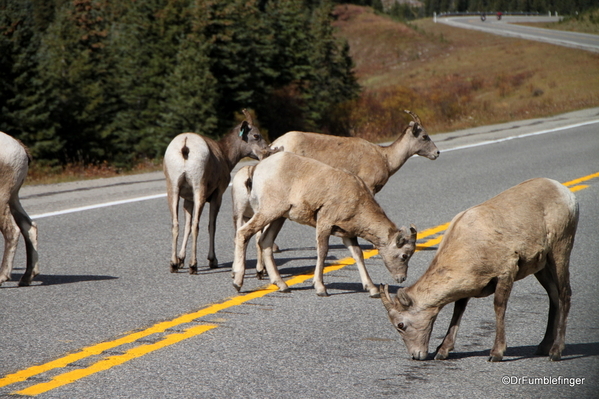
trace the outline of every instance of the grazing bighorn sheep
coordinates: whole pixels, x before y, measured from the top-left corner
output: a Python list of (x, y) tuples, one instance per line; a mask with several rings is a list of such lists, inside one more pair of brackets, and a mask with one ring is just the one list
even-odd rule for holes
[[(379, 192), (393, 174), (397, 172), (408, 159), (416, 154), (434, 160), (439, 157), (439, 151), (422, 125), (420, 118), (413, 112), (405, 110), (414, 120), (409, 124), (392, 144), (386, 147), (375, 144), (360, 138), (350, 137), (341, 137), (322, 134), (293, 131), (285, 134), (273, 142), (272, 146), (284, 147), (285, 151), (294, 153), (318, 160), (324, 163), (347, 171), (361, 178), (373, 193)], [(245, 166), (234, 176), (232, 189), (234, 221), (236, 229), (251, 217), (252, 212), (245, 186), (249, 173)], [(260, 251), (258, 251), (256, 271), (257, 275), (260, 280), (264, 274), (264, 267)], [(259, 232), (255, 239), (259, 240)]]
[(271, 282), (277, 285), (281, 291), (288, 291), (288, 287), (279, 274), (272, 255), (272, 244), (285, 218), (317, 228), (317, 261), (314, 276), (314, 285), (319, 296), (326, 296), (327, 292), (323, 282), (324, 261), (328, 250), (329, 235), (341, 236), (356, 260), (364, 287), (374, 296), (378, 295), (378, 287), (373, 284), (365, 268), (362, 253), (358, 245), (357, 236), (370, 241), (379, 251), (385, 264), (395, 279), (401, 281), (405, 278), (408, 262), (415, 249), (416, 231), (414, 227), (398, 229), (387, 217), (362, 180), (354, 175), (312, 159), (287, 152), (279, 152), (262, 161), (256, 165), (251, 181), (250, 202), (254, 213), (250, 220), (237, 230), (235, 241), (235, 255), (233, 267), (234, 285), (238, 290), (242, 287), (245, 268), (245, 251), (249, 238), (267, 226), (259, 241)]
[(28, 286), (35, 276), (39, 274), (37, 242), (37, 224), (32, 221), (23, 208), (19, 199), (19, 191), (27, 175), (28, 167), (31, 157), (25, 146), (19, 141), (4, 133), (0, 132), (0, 188), (0, 228), (5, 240), (5, 246), (0, 271), (0, 284), (11, 279), (14, 258), (18, 243), (20, 231), (25, 241), (27, 258), (26, 263), (26, 270), (19, 282), (19, 286)]
[[(245, 120), (233, 129), (218, 142), (194, 133), (182, 133), (175, 137), (168, 146), (165, 153), (163, 167), (166, 178), (168, 203), (172, 218), (172, 254), (170, 264), (171, 272), (175, 272), (184, 264), (187, 239), (192, 232), (192, 252), (189, 270), (191, 274), (197, 274), (197, 240), (199, 220), (205, 203), (210, 201), (209, 230), (209, 248), (208, 259), (210, 268), (218, 268), (218, 262), (214, 252), (214, 241), (216, 221), (223, 194), (228, 186), (232, 169), (243, 158), (248, 156), (257, 159), (262, 159), (271, 152), (259, 131), (254, 125), (250, 114), (244, 109)], [(184, 198), (185, 222), (184, 234), (179, 256), (176, 255), (179, 231), (178, 214), (179, 197)]]
[(565, 344), (566, 321), (570, 306), (569, 260), (578, 223), (578, 207), (575, 197), (567, 188), (556, 181), (544, 178), (536, 178), (524, 182), (501, 193), (492, 199), (458, 214), (452, 221), (429, 268), (413, 286), (399, 289), (395, 297), (390, 298), (387, 285), (381, 298), (391, 321), (402, 337), (412, 359), (425, 360), (428, 354), (428, 346), (433, 325), (439, 311), (447, 304), (455, 302), (453, 317), (444, 340), (437, 349), (435, 359), (444, 360), (453, 348), (462, 315), (471, 297), (483, 297), (493, 294), (496, 317), (496, 336), (488, 361), (502, 361), (506, 346), (504, 319), (508, 299), (514, 282), (533, 273), (547, 292), (550, 302), (546, 333), (536, 353), (540, 355), (549, 355), (549, 360), (559, 360)]
[(414, 118), (393, 143), (388, 146), (381, 146), (360, 138), (352, 137), (342, 137), (323, 134), (293, 131), (285, 134), (274, 141), (272, 146), (284, 146), (285, 151), (294, 153), (318, 160), (331, 166), (345, 170), (361, 178), (374, 193), (378, 193), (384, 186), (390, 177), (399, 170), (404, 163), (413, 155), (423, 156), (433, 160), (438, 159), (439, 151), (422, 125), (420, 118), (412, 111), (404, 111)]

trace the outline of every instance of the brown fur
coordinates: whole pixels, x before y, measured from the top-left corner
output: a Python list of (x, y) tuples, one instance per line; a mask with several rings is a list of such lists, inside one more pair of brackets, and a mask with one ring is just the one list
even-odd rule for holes
[(559, 360), (565, 344), (566, 320), (570, 306), (569, 259), (575, 236), (578, 219), (578, 208), (574, 195), (565, 187), (553, 180), (539, 178), (529, 180), (509, 189), (489, 200), (457, 215), (452, 221), (429, 268), (413, 286), (399, 290), (393, 301), (388, 295), (381, 296), (391, 321), (401, 334), (413, 358), (422, 360), (426, 358), (432, 326), (439, 311), (447, 304), (455, 302), (454, 315), (443, 343), (437, 349), (436, 359), (445, 359), (453, 348), (460, 320), (469, 298), (493, 295), (496, 318), (496, 338), (488, 360), (501, 361), (506, 347), (504, 319), (507, 302), (514, 282), (534, 274), (546, 290), (551, 301), (546, 334), (536, 353), (550, 356), (550, 360)]
[(35, 276), (39, 274), (37, 242), (37, 225), (32, 221), (23, 208), (19, 199), (19, 191), (26, 177), (31, 156), (26, 146), (18, 140), (0, 131), (0, 231), (5, 239), (4, 251), (0, 268), (0, 284), (11, 279), (11, 274), (20, 232), (23, 237), (26, 245), (27, 263), (26, 270), (19, 282), (19, 286), (28, 286)]
[[(210, 201), (209, 234), (210, 239), (208, 257), (210, 268), (216, 268), (219, 264), (214, 252), (214, 240), (216, 219), (222, 200), (222, 196), (228, 186), (232, 169), (244, 157), (251, 157), (261, 159), (273, 152), (268, 147), (258, 129), (253, 126), (250, 121), (243, 122), (218, 141), (192, 133), (183, 133), (173, 139), (166, 150), (163, 167), (166, 178), (168, 203), (172, 218), (172, 251), (170, 264), (171, 272), (176, 272), (184, 263), (187, 240), (192, 233), (192, 256), (190, 262), (190, 273), (197, 274), (197, 240), (199, 220), (205, 203)], [(179, 231), (178, 214), (178, 203), (180, 197), (184, 199), (185, 227), (182, 245), (178, 257), (176, 252)]]
[[(405, 278), (407, 263), (415, 248), (416, 230), (398, 229), (387, 217), (364, 182), (354, 175), (312, 159), (286, 152), (271, 156), (257, 165), (253, 174), (250, 201), (254, 213), (250, 220), (237, 230), (234, 269), (235, 287), (241, 289), (245, 267), (245, 249), (249, 238), (267, 226), (259, 241), (271, 281), (283, 290), (288, 288), (278, 273), (272, 257), (272, 246), (275, 237), (286, 218), (299, 223), (316, 227), (318, 255), (314, 281), (318, 295), (326, 295), (326, 290), (322, 282), (322, 271), (328, 247), (328, 237), (333, 234), (342, 237), (356, 258), (362, 256), (357, 243), (357, 236), (367, 240), (378, 248), (387, 266), (395, 277)], [(361, 260), (358, 264), (365, 287), (374, 295), (379, 293), (367, 274)]]
[(413, 155), (421, 155), (433, 160), (439, 156), (439, 151), (422, 126), (418, 117), (407, 110), (416, 120), (403, 130), (392, 144), (388, 146), (380, 146), (360, 138), (350, 137), (340, 137), (315, 133), (299, 132), (295, 131), (287, 133), (274, 141), (273, 146), (284, 146), (286, 151), (318, 160), (331, 166), (345, 170), (361, 178), (374, 193), (379, 192), (393, 174), (397, 172), (406, 161)]

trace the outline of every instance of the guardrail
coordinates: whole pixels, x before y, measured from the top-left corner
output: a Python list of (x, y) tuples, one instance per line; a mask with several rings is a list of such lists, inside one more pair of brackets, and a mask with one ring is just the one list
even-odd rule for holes
[(433, 16), (435, 22), (438, 17), (466, 16), (477, 16), (484, 15), (489, 16), (496, 15), (500, 12), (502, 16), (544, 16), (546, 15), (550, 17), (552, 16), (558, 17), (559, 16), (556, 10), (553, 16), (551, 11), (550, 10), (547, 14), (538, 12), (530, 12), (504, 11), (477, 11), (473, 12), (443, 12), (438, 14), (434, 11)]

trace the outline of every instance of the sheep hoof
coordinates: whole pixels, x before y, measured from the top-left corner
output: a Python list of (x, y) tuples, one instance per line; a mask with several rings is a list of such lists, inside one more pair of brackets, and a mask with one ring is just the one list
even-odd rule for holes
[(210, 269), (214, 269), (218, 268), (219, 264), (218, 265), (218, 261), (216, 258), (212, 260), (209, 260), (209, 267)]
[(371, 298), (380, 298), (380, 292), (378, 288), (379, 287), (373, 286), (375, 287), (364, 287), (364, 289), (368, 291)]
[(239, 285), (235, 283), (233, 283), (233, 285), (237, 292), (240, 292), (241, 288), (241, 285)]
[(552, 361), (557, 361), (561, 360), (561, 355), (562, 357), (561, 351), (557, 350), (553, 350), (549, 352), (549, 360)]
[(256, 275), (257, 279), (262, 280), (263, 280), (266, 275), (265, 271), (256, 271)]
[(170, 266), (170, 272), (173, 273), (177, 273), (179, 268), (178, 265), (178, 264), (171, 263)]
[(446, 360), (448, 358), (448, 354), (444, 354), (444, 353), (439, 352), (435, 355), (434, 360)]
[(289, 287), (285, 287), (283, 288), (279, 288), (278, 292), (285, 293), (290, 293), (291, 291)]
[(272, 247), (272, 252), (275, 253), (280, 253), (281, 251), (279, 247), (275, 242)]
[(489, 362), (501, 362), (503, 357), (504, 356), (498, 355), (490, 355), (488, 359)]
[(325, 292), (317, 292), (317, 296), (322, 297), (327, 297), (329, 296), (328, 292), (324, 291)]
[(189, 270), (189, 274), (195, 274), (193, 275), (197, 274), (198, 270), (197, 264), (195, 265), (190, 265)]

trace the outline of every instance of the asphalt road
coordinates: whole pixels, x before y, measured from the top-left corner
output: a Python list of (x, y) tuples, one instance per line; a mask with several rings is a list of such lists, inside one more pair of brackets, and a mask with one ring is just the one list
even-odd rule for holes
[[(433, 136), (442, 153), (438, 160), (411, 158), (376, 197), (391, 219), (402, 225), (413, 223), (422, 231), (449, 222), (455, 214), (529, 178), (543, 176), (565, 183), (585, 176), (589, 179), (568, 185), (576, 192), (582, 213), (571, 261), (572, 306), (563, 361), (553, 362), (533, 354), (544, 333), (548, 306), (545, 290), (532, 277), (516, 283), (509, 301), (506, 320), (508, 349), (503, 363), (486, 362), (494, 337), (493, 297), (472, 300), (464, 316), (455, 348), (448, 361), (410, 361), (403, 342), (388, 321), (382, 304), (362, 290), (356, 266), (335, 267), (324, 277), (331, 297), (317, 297), (308, 280), (315, 261), (314, 229), (287, 222), (277, 241), (284, 251), (275, 256), (283, 277), (290, 280), (291, 294), (275, 293), (253, 277), (254, 253), (250, 245), (248, 274), (241, 296), (233, 289), (230, 274), (233, 233), (230, 198), (227, 193), (218, 221), (216, 250), (221, 267), (212, 271), (200, 263), (199, 275), (169, 272), (170, 218), (164, 197), (165, 187), (161, 173), (56, 185), (25, 187), (22, 191), (24, 208), (38, 221), (41, 273), (27, 289), (16, 286), (24, 265), (24, 246), (21, 241), (12, 280), (0, 286), (0, 397), (36, 395), (41, 398), (373, 398), (396, 396), (415, 398), (527, 397), (594, 398), (599, 387), (599, 330), (598, 295), (599, 177), (588, 177), (599, 172), (599, 108), (553, 117), (504, 124)], [(406, 286), (411, 284), (424, 272), (434, 254), (436, 234), (420, 239), (421, 250), (411, 259)], [(366, 260), (372, 279), (396, 288), (378, 255)], [(452, 310), (449, 306), (437, 318), (429, 349), (432, 353), (444, 335)], [(328, 262), (334, 266), (349, 255), (339, 239), (332, 238)], [(207, 227), (203, 217), (200, 238), (200, 259), (206, 258)]]
[(537, 41), (586, 50), (588, 51), (599, 52), (599, 35), (540, 28), (515, 24), (522, 22), (555, 22), (560, 19), (556, 17), (522, 16), (504, 16), (498, 21), (494, 15), (488, 15), (484, 23), (479, 16), (451, 17), (438, 18), (437, 21), (456, 27), (478, 30), (499, 35)]

